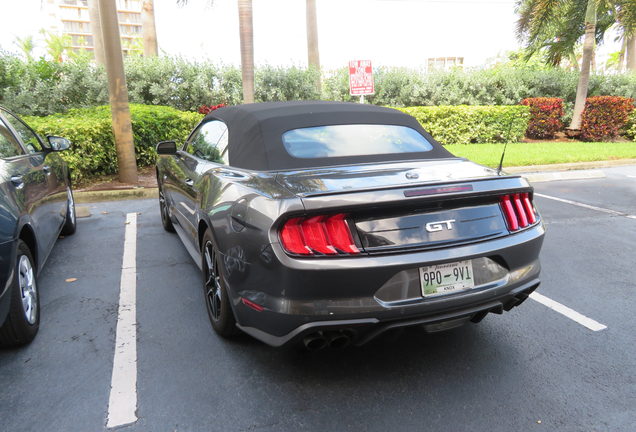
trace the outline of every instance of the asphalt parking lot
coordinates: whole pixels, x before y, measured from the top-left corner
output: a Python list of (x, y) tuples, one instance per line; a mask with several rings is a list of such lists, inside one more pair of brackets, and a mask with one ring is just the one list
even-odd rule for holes
[(78, 220), (77, 234), (59, 240), (39, 278), (42, 309), (40, 333), (31, 345), (16, 349), (0, 349), (0, 431), (97, 431), (107, 429), (116, 344), (125, 231), (135, 225), (136, 265), (129, 267), (136, 277), (136, 353), (134, 375), (136, 404), (130, 408), (136, 420), (121, 429), (128, 431), (295, 431), (299, 430), (406, 431), (632, 431), (636, 422), (636, 350), (634, 346), (636, 297), (636, 166), (604, 169), (605, 178), (535, 184), (536, 202), (548, 229), (542, 253), (542, 283), (537, 292), (542, 295), (501, 316), (490, 315), (481, 323), (430, 335), (416, 329), (406, 331), (395, 341), (377, 341), (361, 347), (311, 352), (271, 348), (242, 334), (230, 342), (216, 336), (209, 323), (200, 285), (200, 272), (177, 236), (162, 230), (157, 200), (115, 201), (89, 204), (91, 217)]

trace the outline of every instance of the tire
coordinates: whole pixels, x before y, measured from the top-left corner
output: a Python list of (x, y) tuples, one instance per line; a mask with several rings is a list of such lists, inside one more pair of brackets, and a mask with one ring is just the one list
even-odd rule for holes
[(70, 186), (67, 186), (67, 195), (68, 201), (65, 222), (63, 227), (61, 231), (61, 235), (66, 236), (74, 234), (76, 230), (76, 216), (75, 205), (72, 190)]
[(170, 218), (168, 206), (163, 189), (159, 186), (159, 200), (161, 217), (163, 228), (168, 232), (174, 233), (175, 229), (172, 222)]
[(18, 240), (17, 255), (13, 267), (15, 272), (11, 287), (10, 309), (6, 319), (0, 328), (0, 346), (11, 346), (22, 345), (31, 342), (38, 332), (40, 319), (39, 294), (37, 287), (37, 279), (32, 256), (28, 247), (22, 240)]
[(205, 232), (202, 244), (202, 279), (206, 305), (210, 321), (215, 332), (224, 337), (232, 336), (235, 333), (236, 321), (231, 307), (220, 266), (221, 261), (213, 243), (212, 234), (209, 228)]

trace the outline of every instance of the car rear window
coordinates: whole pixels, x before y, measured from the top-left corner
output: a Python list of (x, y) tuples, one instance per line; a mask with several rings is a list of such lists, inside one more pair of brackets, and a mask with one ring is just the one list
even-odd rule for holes
[(290, 155), (299, 158), (316, 158), (408, 153), (429, 151), (434, 148), (429, 141), (417, 131), (405, 126), (373, 124), (352, 124), (348, 125), (334, 125), (295, 129), (285, 132), (282, 137), (286, 149)]

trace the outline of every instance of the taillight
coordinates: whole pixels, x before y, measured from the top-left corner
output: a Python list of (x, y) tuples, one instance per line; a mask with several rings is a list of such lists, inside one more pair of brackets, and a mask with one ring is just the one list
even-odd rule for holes
[(510, 231), (516, 231), (531, 225), (537, 221), (533, 205), (530, 199), (529, 193), (520, 193), (503, 196), (501, 200), (501, 206)]
[(286, 221), (279, 232), (281, 243), (286, 252), (299, 255), (338, 255), (342, 254), (351, 255), (356, 255), (360, 253), (354, 242), (350, 229), (346, 221), (346, 214), (338, 214), (334, 215), (323, 215), (304, 218), (293, 218)]

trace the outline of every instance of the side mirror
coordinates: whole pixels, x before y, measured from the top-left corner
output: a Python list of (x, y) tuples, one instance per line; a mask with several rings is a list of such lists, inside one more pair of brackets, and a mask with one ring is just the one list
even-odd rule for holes
[(71, 142), (67, 139), (62, 137), (47, 135), (47, 139), (53, 151), (60, 151), (69, 149), (71, 145)]
[(175, 155), (177, 152), (176, 142), (174, 141), (162, 141), (157, 144), (156, 149), (157, 154), (162, 155)]

